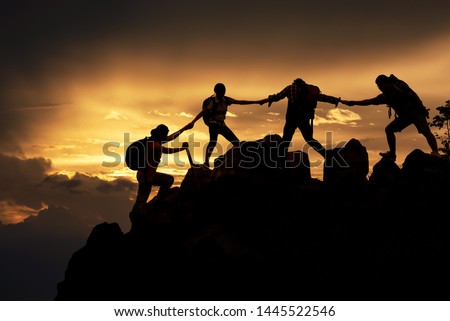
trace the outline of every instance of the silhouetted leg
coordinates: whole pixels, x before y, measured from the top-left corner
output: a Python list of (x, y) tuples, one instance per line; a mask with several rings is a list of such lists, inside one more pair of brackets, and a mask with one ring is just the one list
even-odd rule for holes
[(299, 128), (305, 141), (316, 151), (322, 156), (325, 158), (325, 149), (322, 144), (315, 139), (314, 139), (312, 135), (313, 133), (313, 129), (311, 125), (310, 126), (309, 121), (310, 120), (306, 119), (301, 121)]
[(139, 173), (137, 174), (138, 186), (138, 190), (134, 208), (139, 207), (147, 203), (148, 198), (151, 192), (152, 186), (152, 182), (148, 181), (145, 174), (141, 174)]
[(388, 154), (384, 153), (380, 153), (381, 156), (388, 156), (394, 160), (395, 162), (396, 158), (396, 139), (395, 134), (396, 132), (400, 132), (407, 127), (412, 124), (413, 124), (413, 122), (412, 118), (408, 117), (400, 117), (400, 116), (396, 118), (385, 128), (385, 131), (389, 148), (389, 150)]
[(395, 158), (396, 154), (396, 140), (395, 133), (393, 129), (394, 125), (393, 127), (394, 122), (391, 122), (385, 129), (386, 136), (389, 149), (389, 151)]
[(429, 145), (433, 152), (438, 153), (438, 147), (437, 142), (435, 137), (432, 133), (430, 129), (428, 129), (428, 130), (423, 133), (422, 133), (425, 137)]
[(278, 149), (277, 158), (278, 167), (280, 167), (284, 168), (285, 166), (285, 162), (289, 146), (291, 142), (296, 129), (297, 129), (297, 124), (295, 124), (291, 122), (286, 121), (286, 122), (283, 129), (283, 134), (281, 142)]
[(229, 127), (224, 124), (220, 129), (219, 131), (221, 135), (235, 146), (238, 146), (239, 144), (239, 140)]
[(438, 154), (438, 145), (435, 137), (431, 131), (426, 117), (422, 115), (416, 115), (414, 120), (414, 124), (416, 127), (419, 133), (420, 133), (426, 138), (427, 142), (431, 149), (434, 153)]
[(210, 140), (207, 146), (205, 153), (205, 160), (204, 165), (208, 166), (209, 168), (209, 160), (212, 153), (217, 143), (218, 136), (219, 132), (219, 128), (218, 125), (214, 124), (210, 124), (209, 126), (209, 130)]
[(160, 197), (165, 195), (170, 189), (174, 182), (174, 177), (168, 174), (160, 173), (161, 172), (156, 172), (153, 179), (153, 185), (158, 186), (160, 186), (157, 196)]

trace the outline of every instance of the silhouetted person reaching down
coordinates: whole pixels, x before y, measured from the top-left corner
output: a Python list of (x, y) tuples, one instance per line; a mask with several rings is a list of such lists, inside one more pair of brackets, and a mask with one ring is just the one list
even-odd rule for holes
[(144, 169), (138, 169), (136, 176), (138, 183), (138, 191), (135, 204), (133, 209), (138, 209), (145, 205), (151, 192), (152, 186), (160, 186), (157, 196), (159, 198), (169, 191), (174, 181), (174, 177), (170, 175), (158, 172), (157, 171), (161, 158), (162, 154), (170, 154), (182, 151), (188, 148), (187, 143), (183, 143), (182, 148), (169, 148), (161, 145), (176, 138), (185, 130), (192, 128), (190, 123), (178, 131), (168, 136), (169, 130), (165, 124), (161, 124), (151, 130), (151, 135), (147, 141), (146, 152), (146, 161)]
[(348, 106), (358, 105), (362, 106), (386, 104), (389, 108), (389, 118), (391, 107), (395, 112), (395, 118), (385, 129), (389, 151), (380, 153), (381, 156), (396, 160), (396, 140), (395, 133), (400, 132), (407, 127), (414, 124), (419, 132), (425, 137), (432, 151), (431, 155), (440, 156), (436, 140), (430, 129), (427, 120), (429, 116), (428, 111), (417, 94), (403, 81), (391, 74), (389, 77), (381, 73), (376, 79), (375, 82), (382, 93), (373, 98), (363, 100), (355, 101), (342, 100), (342, 103)]
[(321, 155), (325, 158), (325, 149), (320, 142), (313, 138), (313, 125), (312, 121), (314, 117), (315, 110), (318, 101), (334, 104), (336, 107), (341, 99), (323, 94), (317, 86), (308, 84), (303, 80), (297, 77), (293, 82), (278, 93), (270, 96), (263, 102), (269, 101), (269, 108), (272, 103), (283, 99), (287, 97), (288, 101), (287, 109), (285, 119), (286, 121), (284, 126), (280, 154), (281, 159), (285, 156), (296, 129), (298, 128), (306, 142)]
[(252, 104), (261, 104), (262, 100), (255, 101), (241, 100), (237, 100), (227, 96), (225, 96), (226, 88), (223, 83), (217, 83), (214, 87), (214, 95), (204, 100), (204, 107), (202, 110), (194, 119), (190, 124), (193, 126), (197, 120), (204, 116), (207, 112), (209, 115), (209, 119), (204, 121), (209, 129), (209, 142), (206, 149), (205, 156), (204, 167), (209, 168), (209, 159), (217, 143), (219, 133), (221, 135), (235, 146), (239, 145), (239, 140), (230, 128), (225, 124), (226, 114), (229, 106), (233, 104), (245, 105)]

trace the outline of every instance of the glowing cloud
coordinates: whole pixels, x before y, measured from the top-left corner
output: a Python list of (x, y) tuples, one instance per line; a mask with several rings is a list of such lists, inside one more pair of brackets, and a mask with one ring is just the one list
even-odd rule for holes
[(176, 116), (190, 118), (194, 117), (192, 114), (184, 112), (180, 112), (182, 113), (177, 113)]
[(12, 201), (0, 200), (0, 224), (15, 224), (19, 222), (23, 222), (27, 218), (31, 216), (37, 215), (39, 211), (44, 209), (45, 207), (38, 209), (34, 209), (30, 207), (23, 205), (18, 205)]
[(103, 118), (106, 120), (128, 120), (128, 118), (126, 116), (119, 112), (118, 111), (112, 110)]
[(165, 113), (158, 111), (160, 110), (156, 110), (148, 113), (151, 114), (163, 117), (170, 117), (172, 116), (171, 113)]
[(338, 108), (330, 109), (324, 118), (316, 115), (315, 124), (337, 124), (348, 125), (354, 127), (358, 126), (356, 121), (361, 120), (361, 116), (354, 112), (346, 109)]

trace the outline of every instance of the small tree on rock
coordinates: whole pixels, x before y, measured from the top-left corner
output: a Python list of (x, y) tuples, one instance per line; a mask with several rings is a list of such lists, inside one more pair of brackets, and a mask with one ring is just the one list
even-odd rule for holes
[[(433, 120), (429, 123), (430, 127), (437, 127), (440, 132), (434, 133), (436, 138), (440, 140), (443, 146), (438, 149), (446, 155), (450, 157), (450, 100), (447, 100), (445, 106), (436, 107), (436, 109), (439, 113), (438, 115), (434, 116)], [(442, 131), (443, 128), (443, 133)]]

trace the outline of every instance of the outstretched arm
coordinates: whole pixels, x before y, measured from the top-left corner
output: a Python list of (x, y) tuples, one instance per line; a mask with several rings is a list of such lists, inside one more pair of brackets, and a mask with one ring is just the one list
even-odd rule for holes
[(196, 117), (187, 125), (192, 127), (188, 128), (190, 129), (193, 128), (195, 123), (203, 116), (204, 111), (202, 109), (202, 111), (198, 113)]
[(175, 132), (170, 135), (168, 135), (166, 141), (171, 141), (177, 138), (180, 134), (189, 129), (191, 129), (193, 128), (193, 124), (191, 123), (189, 123), (183, 127), (179, 130)]
[(261, 105), (268, 101), (267, 99), (255, 100), (242, 100), (230, 99), (231, 104), (247, 105), (252, 104), (259, 104)]
[(340, 102), (348, 106), (352, 106), (357, 105), (361, 106), (376, 105), (383, 104), (377, 100), (375, 99), (377, 98), (370, 98), (372, 99), (358, 100), (360, 101), (352, 100), (341, 100)]
[(269, 108), (273, 102), (276, 102), (287, 97), (287, 94), (291, 87), (292, 86), (286, 86), (281, 92), (271, 95), (267, 96), (269, 97), (264, 100), (267, 101), (269, 103), (268, 106)]
[(187, 143), (183, 143), (182, 147), (180, 148), (171, 148), (163, 146), (162, 147), (162, 153), (167, 154), (171, 154), (180, 152), (187, 149), (188, 147)]
[(261, 99), (259, 102), (260, 105), (262, 105), (270, 101), (269, 98), (264, 98), (266, 99)]
[(341, 100), (341, 99), (336, 97), (327, 95), (320, 93), (318, 99), (318, 101), (324, 102), (332, 104), (334, 104), (336, 108)]

